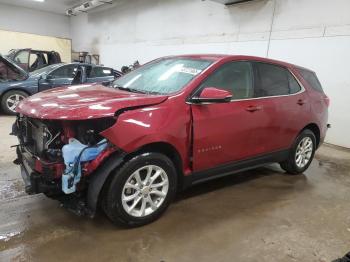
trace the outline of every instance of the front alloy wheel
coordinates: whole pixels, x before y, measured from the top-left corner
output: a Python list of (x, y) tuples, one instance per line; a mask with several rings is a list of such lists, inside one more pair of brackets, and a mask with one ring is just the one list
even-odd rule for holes
[(169, 186), (168, 177), (165, 171), (161, 167), (154, 165), (147, 165), (142, 167), (137, 170), (129, 177), (124, 186), (122, 196), (122, 202), (124, 210), (130, 215), (136, 217), (143, 217), (151, 214), (159, 208), (164, 201), (168, 191)]
[(28, 94), (22, 91), (18, 90), (11, 90), (13, 91), (8, 91), (8, 92), (4, 94), (1, 100), (1, 105), (4, 112), (11, 115), (17, 114), (15, 110), (17, 106), (21, 101), (27, 97), (28, 97)]
[(10, 111), (15, 112), (15, 109), (21, 100), (22, 101), (25, 97), (23, 95), (19, 94), (14, 94), (7, 98), (6, 103), (7, 106), (9, 110), (12, 110)]
[(121, 167), (117, 168), (106, 186), (102, 198), (102, 207), (108, 217), (116, 224), (129, 227), (134, 227), (148, 224), (157, 219), (168, 207), (175, 195), (177, 186), (177, 177), (176, 170), (172, 161), (164, 154), (151, 152), (138, 155), (123, 163)]

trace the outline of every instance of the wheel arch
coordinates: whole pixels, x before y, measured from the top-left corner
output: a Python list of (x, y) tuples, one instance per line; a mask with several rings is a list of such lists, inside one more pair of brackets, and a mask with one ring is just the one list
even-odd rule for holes
[(313, 123), (309, 123), (311, 124), (306, 125), (301, 131), (300, 133), (305, 130), (307, 129), (311, 130), (314, 134), (316, 138), (316, 148), (318, 148), (320, 144), (320, 129), (317, 124)]
[(177, 182), (178, 180), (177, 190), (181, 189), (184, 183), (184, 179), (182, 167), (182, 160), (180, 155), (176, 148), (170, 144), (165, 142), (155, 142), (144, 145), (133, 152), (128, 153), (124, 152), (118, 152), (114, 153), (104, 162), (101, 165), (96, 171), (91, 178), (88, 189), (87, 204), (90, 211), (90, 216), (94, 216), (96, 211), (97, 206), (103, 204), (102, 201), (103, 195), (104, 195), (113, 176), (113, 171), (118, 168), (122, 167), (125, 162), (131, 159), (137, 155), (148, 152), (152, 152), (159, 153), (166, 155), (174, 164), (177, 174)]
[(27, 90), (24, 88), (20, 87), (16, 87), (16, 88), (7, 89), (3, 91), (0, 95), (0, 100), (2, 100), (3, 96), (9, 92), (14, 91), (20, 91), (25, 93), (29, 96), (32, 94)]
[(176, 148), (172, 145), (170, 143), (164, 142), (155, 142), (144, 145), (137, 150), (131, 153), (126, 156), (126, 161), (137, 155), (148, 152), (152, 152), (164, 154), (166, 156), (173, 162), (177, 173), (178, 189), (182, 187), (184, 174), (183, 173), (183, 161), (180, 154)]

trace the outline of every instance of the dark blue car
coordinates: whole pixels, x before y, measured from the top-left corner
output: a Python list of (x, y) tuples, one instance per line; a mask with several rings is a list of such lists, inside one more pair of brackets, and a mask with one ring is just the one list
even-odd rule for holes
[(59, 86), (72, 85), (76, 84), (101, 82), (106, 84), (121, 76), (121, 73), (111, 68), (89, 64), (80, 63), (62, 64), (56, 64), (28, 73), (18, 66), (6, 58), (0, 55), (0, 91), (1, 107), (4, 112), (8, 114), (15, 114), (15, 108), (20, 101), (29, 96), (39, 92)]

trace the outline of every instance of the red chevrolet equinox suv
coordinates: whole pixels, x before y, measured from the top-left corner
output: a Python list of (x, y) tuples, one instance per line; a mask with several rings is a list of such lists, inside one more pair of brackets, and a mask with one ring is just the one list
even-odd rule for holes
[(287, 63), (258, 57), (223, 55), (186, 55), (166, 57), (154, 60), (116, 80), (108, 87), (96, 84), (62, 87), (36, 94), (22, 101), (17, 108), (18, 115), (12, 133), (20, 138), (15, 163), (20, 165), (27, 193), (31, 194), (42, 193), (61, 202), (64, 206), (78, 214), (93, 217), (97, 207), (101, 207), (109, 218), (115, 223), (130, 227), (143, 225), (154, 221), (166, 210), (177, 191), (200, 182), (267, 164), (277, 162), (288, 174), (302, 174), (309, 166), (317, 149), (326, 136), (329, 100), (323, 91), (321, 85), (313, 71)]

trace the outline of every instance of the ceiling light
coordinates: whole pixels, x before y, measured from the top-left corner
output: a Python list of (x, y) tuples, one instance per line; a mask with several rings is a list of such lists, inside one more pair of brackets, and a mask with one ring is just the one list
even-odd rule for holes
[(90, 0), (78, 5), (73, 7), (66, 10), (66, 14), (69, 16), (74, 16), (80, 13), (86, 13), (90, 10), (105, 4), (112, 4), (113, 0)]
[(251, 1), (253, 0), (211, 0), (213, 1), (221, 3), (227, 5), (232, 5)]

